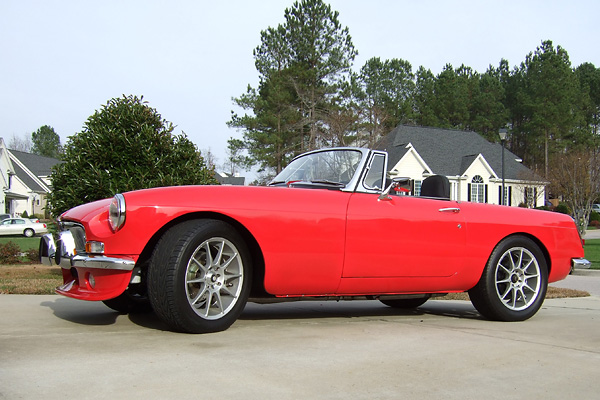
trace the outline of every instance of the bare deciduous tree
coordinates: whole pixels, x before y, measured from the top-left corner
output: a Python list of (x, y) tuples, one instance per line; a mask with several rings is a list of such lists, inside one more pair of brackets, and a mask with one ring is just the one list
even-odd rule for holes
[(28, 153), (31, 151), (32, 146), (31, 135), (26, 135), (23, 137), (17, 137), (14, 133), (7, 147), (12, 150), (20, 151)]
[(553, 163), (549, 171), (549, 176), (553, 192), (561, 196), (562, 200), (573, 210), (573, 216), (580, 232), (582, 236), (587, 228), (593, 202), (600, 196), (600, 153), (596, 150), (583, 150), (561, 155), (559, 160)]

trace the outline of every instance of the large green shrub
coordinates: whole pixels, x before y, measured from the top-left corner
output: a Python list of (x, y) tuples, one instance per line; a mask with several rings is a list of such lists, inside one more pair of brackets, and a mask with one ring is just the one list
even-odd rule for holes
[(566, 203), (562, 202), (560, 202), (555, 209), (555, 211), (561, 213), (571, 215), (572, 213), (570, 209)]
[(131, 96), (124, 96), (120, 98), (114, 98), (88, 118), (82, 131), (69, 138), (64, 150), (63, 163), (57, 165), (52, 172), (53, 190), (48, 199), (48, 209), (55, 216), (75, 206), (92, 201), (113, 196), (117, 193), (145, 188), (164, 186), (203, 184), (217, 184), (212, 170), (208, 168), (196, 147), (185, 135), (173, 135), (173, 124), (161, 118), (160, 114), (143, 101), (143, 97)]

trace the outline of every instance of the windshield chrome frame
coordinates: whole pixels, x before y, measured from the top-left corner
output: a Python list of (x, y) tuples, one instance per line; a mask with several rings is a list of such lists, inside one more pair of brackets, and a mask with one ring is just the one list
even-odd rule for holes
[(387, 164), (388, 160), (386, 152), (382, 151), (371, 150), (366, 148), (352, 147), (334, 147), (315, 150), (301, 154), (293, 159), (292, 161), (302, 157), (318, 153), (336, 151), (357, 151), (361, 153), (361, 158), (354, 174), (349, 182), (343, 187), (339, 191), (348, 192), (375, 193), (380, 193), (383, 191), (366, 187), (363, 182), (368, 173), (370, 164), (376, 155), (380, 155), (384, 156), (383, 183), (385, 187), (386, 180)]

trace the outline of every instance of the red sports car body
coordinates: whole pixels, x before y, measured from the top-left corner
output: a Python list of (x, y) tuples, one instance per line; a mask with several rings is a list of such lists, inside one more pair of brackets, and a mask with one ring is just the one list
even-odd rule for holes
[(226, 329), (237, 319), (247, 301), (273, 301), (292, 298), (377, 299), (393, 307), (417, 307), (434, 294), (468, 291), (476, 308), (487, 318), (510, 321), (527, 319), (537, 312), (543, 301), (548, 283), (564, 279), (573, 266), (586, 266), (581, 241), (572, 218), (560, 214), (520, 208), (452, 201), (446, 196), (407, 196), (394, 194), (405, 178), (386, 179), (387, 154), (364, 149), (345, 148), (315, 151), (298, 157), (267, 187), (201, 186), (166, 187), (135, 191), (76, 207), (60, 216), (61, 232), (41, 238), (40, 253), (43, 263), (61, 265), (65, 282), (56, 292), (76, 299), (102, 301), (118, 311), (130, 311), (148, 305), (175, 330), (190, 332), (208, 332)]

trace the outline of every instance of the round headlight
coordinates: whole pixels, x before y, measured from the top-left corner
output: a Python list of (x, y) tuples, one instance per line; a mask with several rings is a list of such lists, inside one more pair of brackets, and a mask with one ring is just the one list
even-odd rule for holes
[(114, 233), (121, 229), (125, 222), (126, 212), (125, 199), (122, 194), (116, 194), (113, 198), (110, 204), (109, 209), (109, 223)]

